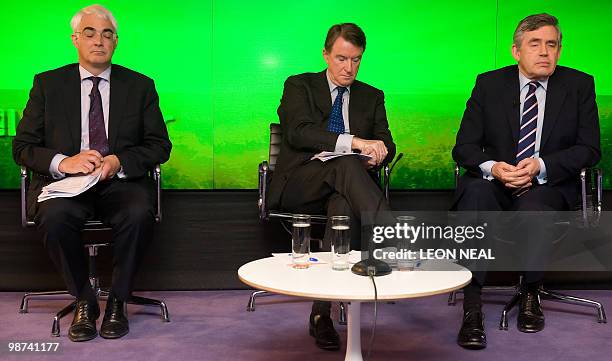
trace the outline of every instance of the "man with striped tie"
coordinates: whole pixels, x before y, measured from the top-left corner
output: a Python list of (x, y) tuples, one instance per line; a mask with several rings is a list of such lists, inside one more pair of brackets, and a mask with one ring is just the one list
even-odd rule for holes
[[(526, 17), (519, 23), (514, 33), (512, 54), (518, 64), (481, 74), (477, 77), (476, 84), (468, 101), (452, 153), (455, 161), (467, 171), (460, 179), (456, 190), (453, 209), (460, 211), (552, 211), (565, 210), (576, 201), (576, 186), (581, 168), (595, 165), (601, 157), (599, 124), (593, 77), (580, 71), (556, 65), (560, 55), (562, 37), (557, 18), (548, 14), (537, 14)], [(473, 280), (464, 290), (464, 316), (457, 343), (465, 348), (478, 349), (487, 347), (481, 308), (481, 290), (485, 277), (485, 272), (474, 272)], [(538, 332), (544, 328), (544, 316), (541, 309), (538, 291), (543, 272), (525, 272), (517, 326), (521, 332)], [(539, 242), (530, 238), (527, 242)]]
[[(268, 201), (270, 207), (294, 213), (325, 213), (329, 215), (347, 215), (351, 217), (351, 244), (354, 250), (360, 246), (360, 231), (359, 220), (362, 212), (389, 211), (388, 207), (381, 192), (367, 170), (380, 167), (392, 160), (395, 154), (395, 147), (388, 125), (382, 91), (355, 79), (359, 69), (366, 46), (365, 34), (357, 24), (345, 23), (332, 26), (329, 30), (324, 44), (323, 55), (328, 69), (317, 73), (305, 73), (289, 77), (286, 81), (278, 113), (283, 133), (283, 137), (278, 161), (270, 186)], [(330, 318), (330, 303), (315, 301), (310, 318), (310, 334), (315, 338), (317, 347), (328, 350), (337, 350), (340, 346), (339, 338)], [(372, 156), (368, 162), (363, 162), (355, 156), (343, 156), (324, 162), (310, 158), (323, 151), (333, 151), (347, 153), (354, 151)]]

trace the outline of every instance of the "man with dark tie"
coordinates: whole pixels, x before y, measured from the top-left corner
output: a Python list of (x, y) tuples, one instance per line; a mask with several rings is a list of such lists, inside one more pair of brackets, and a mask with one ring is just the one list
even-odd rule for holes
[[(80, 232), (86, 220), (96, 217), (112, 228), (114, 257), (112, 286), (100, 331), (101, 336), (109, 339), (122, 337), (130, 331), (124, 305), (131, 296), (134, 277), (147, 244), (151, 238), (154, 221), (155, 188), (147, 174), (156, 164), (168, 161), (171, 145), (159, 106), (159, 99), (152, 79), (116, 64), (111, 65), (111, 59), (118, 42), (117, 25), (114, 17), (108, 10), (97, 4), (82, 9), (71, 19), (72, 41), (78, 52), (78, 64), (71, 64), (35, 76), (29, 98), (13, 142), (13, 155), (16, 162), (34, 171), (28, 195), (30, 207), (29, 211), (45, 234), (44, 242), (54, 263), (61, 272), (70, 293), (78, 300), (68, 337), (73, 341), (87, 341), (97, 336), (96, 321), (100, 314), (96, 296), (88, 280), (88, 263), (85, 255)], [(36, 200), (44, 185), (71, 175), (83, 175), (100, 173), (99, 183), (84, 193), (71, 198), (56, 198), (37, 203)]]
[[(286, 81), (278, 113), (283, 133), (283, 138), (277, 165), (271, 182), (268, 200), (270, 207), (279, 208), (292, 213), (325, 213), (329, 216), (336, 215), (350, 215), (352, 236), (351, 243), (354, 250), (360, 246), (360, 224), (361, 212), (389, 211), (388, 207), (379, 188), (368, 171), (377, 169), (393, 159), (395, 150), (386, 115), (383, 92), (356, 79), (366, 45), (366, 37), (361, 28), (351, 23), (333, 25), (329, 30), (324, 45), (323, 56), (328, 68), (320, 73), (305, 73), (289, 77)], [(309, 323), (310, 334), (315, 338), (317, 346), (323, 349), (336, 350), (340, 347), (339, 337), (330, 318), (330, 302), (314, 301)], [(355, 156), (343, 156), (324, 162), (309, 159), (323, 151), (333, 151), (347, 153), (354, 151), (371, 156), (366, 163)], [(329, 226), (324, 237), (329, 241)]]
[[(562, 35), (556, 18), (548, 14), (536, 14), (521, 20), (514, 33), (512, 53), (518, 64), (479, 75), (466, 107), (453, 151), (453, 159), (468, 172), (461, 177), (455, 195), (454, 209), (461, 211), (554, 211), (567, 210), (577, 198), (576, 186), (581, 168), (595, 165), (601, 157), (599, 124), (593, 77), (580, 71), (556, 65), (560, 55)], [(466, 348), (479, 349), (487, 347), (481, 308), (481, 290), (485, 277), (485, 272), (475, 272), (472, 281), (464, 290), (464, 316), (457, 343)], [(538, 332), (544, 328), (544, 318), (538, 292), (543, 274), (537, 270), (524, 273), (517, 325), (521, 332)], [(524, 229), (528, 242), (548, 242), (546, 234), (537, 225), (532, 229)]]

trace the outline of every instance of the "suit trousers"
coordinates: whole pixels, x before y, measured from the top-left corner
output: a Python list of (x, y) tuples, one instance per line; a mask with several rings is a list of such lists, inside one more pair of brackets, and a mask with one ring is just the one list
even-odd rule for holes
[[(308, 161), (294, 170), (287, 182), (281, 198), (281, 206), (283, 210), (295, 213), (325, 213), (330, 217), (334, 215), (349, 215), (351, 219), (351, 249), (362, 249), (361, 218), (363, 212), (369, 212), (373, 213), (391, 211), (381, 190), (357, 156), (343, 156), (324, 162), (318, 160)], [(332, 303), (321, 301), (313, 301), (312, 314), (329, 316)], [(331, 242), (331, 229), (328, 221), (324, 239), (327, 245)]]
[[(457, 211), (521, 211), (528, 212), (551, 211), (561, 211), (569, 208), (561, 192), (545, 184), (534, 186), (519, 197), (512, 196), (513, 189), (507, 188), (500, 182), (496, 180), (491, 181), (480, 178), (476, 179), (468, 175), (464, 175), (469, 181), (461, 196), (455, 206)], [(464, 309), (467, 310), (473, 307), (479, 307), (481, 303), (481, 290), (487, 275), (486, 270), (474, 271), (471, 283), (464, 288)], [(537, 220), (533, 220), (537, 224), (529, 224), (515, 225), (516, 229), (528, 227), (533, 230), (529, 233), (527, 242), (533, 243), (542, 242), (548, 242), (549, 234), (544, 227), (538, 226)], [(543, 277), (543, 271), (530, 271), (524, 273), (525, 284), (529, 287), (538, 287)], [(534, 257), (545, 257), (545, 255), (537, 255)], [(538, 248), (535, 243), (533, 248)], [(531, 256), (526, 254), (525, 258)]]
[(36, 215), (36, 222), (45, 233), (44, 242), (52, 260), (61, 273), (70, 293), (79, 299), (95, 300), (95, 296), (88, 278), (88, 261), (81, 235), (86, 220), (98, 219), (112, 228), (113, 266), (112, 291), (118, 299), (126, 301), (130, 298), (135, 274), (140, 263), (146, 247), (151, 238), (154, 221), (154, 185), (148, 177), (135, 180), (125, 180), (113, 179), (99, 183), (84, 193), (73, 198), (55, 198), (40, 203)]

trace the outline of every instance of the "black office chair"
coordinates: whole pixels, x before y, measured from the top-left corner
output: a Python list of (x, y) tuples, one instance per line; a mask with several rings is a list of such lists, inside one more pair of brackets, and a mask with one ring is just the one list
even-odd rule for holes
[[(258, 169), (258, 202), (259, 218), (262, 222), (274, 219), (279, 219), (285, 230), (290, 234), (292, 234), (288, 224), (293, 215), (289, 213), (276, 210), (270, 210), (267, 204), (267, 195), (269, 183), (272, 175), (275, 169), (282, 141), (282, 129), (279, 123), (270, 123), (269, 161), (264, 160), (260, 163)], [(375, 176), (382, 187), (385, 198), (389, 200), (389, 167), (385, 165)], [(251, 295), (247, 307), (247, 311), (255, 311), (255, 301), (257, 297), (271, 295), (266, 291), (254, 291)], [(311, 222), (315, 224), (320, 224), (325, 225), (327, 221), (327, 215), (311, 215)], [(346, 317), (344, 304), (340, 302), (340, 324), (346, 324)], [(320, 247), (322, 249), (322, 241), (318, 239)]]
[[(108, 290), (102, 289), (96, 271), (96, 260), (99, 248), (108, 246), (112, 243), (89, 242), (85, 241), (83, 246), (88, 250), (89, 260), (89, 279), (92, 287), (98, 299), (107, 299), (109, 294)], [(21, 219), (23, 228), (27, 228), (36, 226), (35, 222), (28, 218), (27, 211), (28, 207), (27, 202), (27, 192), (31, 173), (27, 168), (22, 166), (21, 171)], [(161, 313), (162, 322), (170, 322), (167, 306), (164, 301), (148, 298), (136, 296), (131, 296), (131, 299), (125, 303), (139, 305), (156, 306), (160, 307)], [(161, 201), (161, 168), (157, 164), (150, 174), (155, 183), (156, 189), (156, 207), (155, 222), (160, 223), (162, 218)], [(28, 313), (28, 303), (31, 298), (45, 298), (49, 296), (64, 295), (69, 295), (69, 291), (45, 291), (43, 292), (29, 292), (25, 293), (21, 301), (19, 313)], [(59, 311), (54, 318), (52, 328), (52, 336), (60, 337), (60, 319), (73, 311), (78, 301), (74, 301)], [(111, 231), (111, 228), (98, 220), (92, 220), (86, 222), (82, 233), (106, 231)]]
[[(602, 210), (603, 185), (602, 181), (603, 179), (602, 170), (598, 168), (586, 168), (581, 170), (580, 175), (580, 197), (573, 209), (580, 212), (577, 221), (582, 228), (589, 228), (597, 226), (599, 222)], [(583, 298), (552, 291), (543, 286), (539, 290), (540, 295), (545, 299), (557, 302), (563, 302), (578, 305), (593, 307), (597, 310), (597, 319), (599, 323), (607, 323), (604, 307), (601, 303), (594, 300)], [(521, 297), (523, 278), (521, 275), (518, 285), (511, 287), (486, 287), (487, 290), (512, 290), (514, 294), (510, 301), (506, 304), (502, 312), (499, 326), (500, 330), (508, 330), (508, 314), (512, 308), (516, 306)], [(449, 294), (448, 304), (453, 306), (456, 302), (456, 293), (461, 291), (454, 291)], [(460, 174), (460, 169), (457, 164), (455, 167), (455, 184), (457, 184)], [(565, 237), (564, 233), (561, 238)]]

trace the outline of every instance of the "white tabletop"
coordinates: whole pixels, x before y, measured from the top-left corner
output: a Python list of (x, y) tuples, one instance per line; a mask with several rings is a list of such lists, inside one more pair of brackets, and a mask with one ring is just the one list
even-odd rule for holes
[[(333, 271), (330, 264), (320, 264), (312, 265), (307, 269), (294, 269), (274, 256), (250, 262), (242, 266), (238, 271), (239, 278), (251, 287), (276, 293), (321, 300), (338, 301), (374, 301), (374, 291), (372, 283), (369, 277), (355, 275), (350, 270), (342, 271)], [(423, 262), (422, 266), (414, 271), (394, 271), (388, 275), (375, 278), (379, 300), (397, 300), (407, 298), (421, 297), (444, 293), (461, 288), (469, 283), (472, 276), (470, 271), (463, 267), (449, 262)]]

